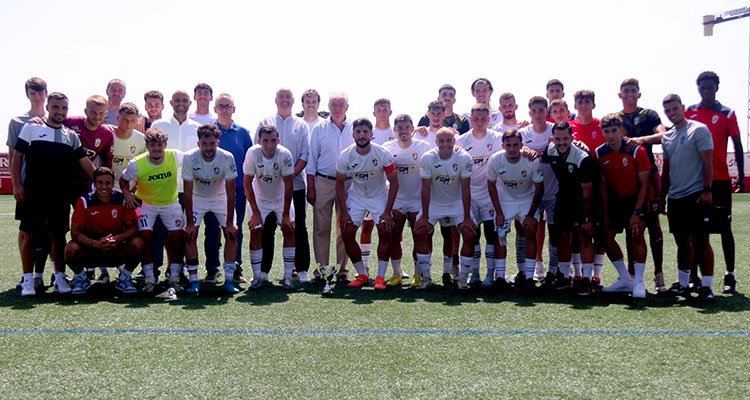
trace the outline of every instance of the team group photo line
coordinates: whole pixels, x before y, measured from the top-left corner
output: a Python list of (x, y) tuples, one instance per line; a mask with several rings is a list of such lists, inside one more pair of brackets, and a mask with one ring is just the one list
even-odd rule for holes
[[(695, 79), (700, 102), (686, 107), (678, 94), (668, 94), (661, 101), (668, 128), (654, 110), (638, 106), (641, 93), (638, 79), (626, 78), (618, 87), (623, 109), (594, 118), (595, 92), (576, 90), (569, 108), (561, 80), (548, 80), (545, 95), (528, 99), (528, 119), (518, 115), (519, 105), (511, 92), (492, 102), (493, 86), (487, 78), (477, 78), (469, 89), (476, 102), (466, 114), (454, 112), (457, 88), (445, 83), (418, 119), (392, 112), (389, 99), (375, 99), (371, 118), (350, 118), (348, 94), (336, 91), (328, 96), (328, 111), (321, 111), (321, 95), (312, 88), (298, 96), (303, 111), (294, 113), (295, 96), (289, 88), (280, 88), (275, 95), (276, 112), (261, 120), (252, 131), (233, 120), (236, 109), (231, 94), (214, 94), (211, 86), (200, 82), (192, 92), (177, 89), (168, 100), (174, 114), (164, 115), (165, 95), (155, 89), (144, 94), (145, 114), (133, 103), (124, 101), (127, 85), (117, 78), (107, 83), (106, 94), (87, 97), (83, 116), (71, 116), (67, 95), (48, 90), (46, 81), (34, 76), (24, 83), (31, 109), (10, 121), (7, 142), (23, 275), (17, 285), (21, 296), (38, 296), (51, 288), (61, 294), (82, 295), (97, 285), (110, 286), (110, 269), (117, 272), (113, 288), (124, 294), (197, 295), (213, 284), (229, 295), (270, 286), (277, 226), (282, 233), (282, 290), (321, 285), (323, 295), (332, 295), (332, 284), (355, 288), (428, 290), (440, 286), (461, 292), (474, 288), (500, 293), (572, 293), (583, 297), (599, 292), (622, 293), (636, 299), (647, 297), (647, 281), (653, 281), (653, 293), (713, 302), (714, 255), (708, 235), (719, 234), (726, 267), (721, 291), (736, 292), (734, 237), (731, 228), (732, 193), (744, 191), (743, 150), (735, 112), (715, 99), (721, 81), (716, 73), (706, 70)], [(664, 213), (676, 248), (677, 281), (668, 288), (663, 274), (664, 246), (660, 215)], [(437, 231), (442, 239), (442, 273), (433, 281), (433, 240)], [(738, 178), (732, 181), (726, 160), (729, 138), (735, 150)], [(616, 271), (616, 278), (605, 287), (601, 278), (606, 256)], [(516, 271), (507, 264), (507, 244), (511, 235), (514, 240)], [(203, 239), (205, 275), (199, 280), (199, 239)], [(373, 231), (377, 231), (376, 266), (370, 263)], [(43, 282), (47, 261), (54, 267), (49, 287)], [(652, 146), (661, 145), (661, 170), (657, 166)], [(653, 276), (647, 279), (646, 260), (650, 249)], [(248, 257), (252, 276), (243, 269), (243, 257)], [(312, 225), (307, 221), (308, 203), (312, 209)], [(616, 238), (624, 233), (625, 252)], [(335, 261), (331, 259), (332, 235), (335, 242)]]

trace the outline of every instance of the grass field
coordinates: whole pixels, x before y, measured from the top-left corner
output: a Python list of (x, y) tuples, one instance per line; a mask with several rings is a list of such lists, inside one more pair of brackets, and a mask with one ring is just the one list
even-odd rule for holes
[[(333, 298), (321, 298), (317, 287), (287, 293), (276, 286), (225, 298), (216, 288), (206, 288), (201, 296), (168, 302), (146, 297), (123, 298), (109, 293), (73, 298), (48, 295), (22, 299), (14, 287), (20, 274), (12, 197), (0, 197), (0, 236), (6, 237), (0, 250), (0, 395), (3, 399), (122, 398), (400, 398), (411, 399), (496, 398), (614, 399), (629, 398), (750, 398), (750, 305), (744, 285), (750, 286), (750, 274), (746, 261), (750, 257), (750, 195), (735, 196), (734, 216), (739, 294), (719, 294), (724, 265), (717, 237), (711, 237), (717, 254), (714, 304), (705, 305), (651, 295), (636, 303), (625, 297), (591, 297), (491, 295), (479, 292), (460, 295), (440, 289), (431, 291), (393, 290), (382, 292), (337, 288)], [(665, 240), (665, 270), (668, 284), (676, 279), (674, 243), (667, 233)], [(612, 282), (615, 271), (608, 262), (604, 274), (605, 284)], [(272, 274), (279, 279), (281, 257), (278, 253)]]

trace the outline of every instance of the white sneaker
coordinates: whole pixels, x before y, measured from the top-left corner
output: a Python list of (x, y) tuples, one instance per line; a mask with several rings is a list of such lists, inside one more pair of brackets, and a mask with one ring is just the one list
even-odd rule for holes
[(632, 295), (633, 298), (645, 298), (646, 296), (646, 290), (645, 285), (643, 281), (635, 282), (633, 286)]
[(625, 279), (620, 276), (614, 283), (609, 286), (603, 288), (602, 291), (607, 293), (628, 292), (633, 292), (634, 288), (633, 287), (633, 281), (629, 279)]
[(154, 292), (156, 286), (156, 282), (154, 277), (146, 277), (144, 280), (144, 284), (142, 288), (142, 291), (146, 293), (153, 293), (153, 290)]
[(416, 290), (424, 290), (428, 289), (432, 286), (432, 282), (431, 278), (427, 277), (422, 277), (422, 279), (419, 284), (416, 288)]
[(538, 281), (540, 281), (544, 279), (545, 275), (545, 271), (544, 264), (539, 262), (538, 261), (535, 265), (534, 275), (534, 279)]
[(63, 278), (57, 278), (56, 276), (54, 284), (54, 289), (57, 293), (64, 294), (68, 294), (72, 292), (72, 290), (67, 281)]
[(298, 272), (297, 278), (298, 277), (300, 283), (307, 284), (311, 282), (308, 276), (308, 275), (307, 271), (300, 271), (302, 272)]
[(35, 296), (36, 292), (33, 279), (28, 279), (30, 280), (23, 280), (20, 285), (21, 287), (21, 296)]
[(459, 278), (456, 282), (456, 288), (459, 290), (468, 290), (469, 288), (469, 286), (465, 278), (459, 277)]

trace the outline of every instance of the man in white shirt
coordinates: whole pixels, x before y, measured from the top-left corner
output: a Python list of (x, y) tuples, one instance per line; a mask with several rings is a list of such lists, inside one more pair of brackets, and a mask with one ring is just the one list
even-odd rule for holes
[[(339, 156), (336, 169), (336, 196), (339, 204), (346, 204), (346, 208), (342, 210), (339, 222), (346, 250), (357, 272), (357, 277), (347, 286), (358, 288), (369, 284), (369, 275), (362, 260), (362, 251), (356, 240), (356, 232), (368, 212), (376, 219), (379, 239), (378, 248), (378, 270), (374, 286), (375, 290), (385, 290), (386, 286), (384, 278), (390, 256), (390, 235), (393, 223), (392, 218), (392, 209), (399, 186), (392, 156), (389, 151), (379, 145), (372, 143), (372, 124), (367, 118), (361, 118), (352, 122), (352, 133), (355, 143), (346, 148)], [(352, 177), (352, 183), (347, 192), (346, 180), (348, 176)]]
[(490, 117), (490, 109), (488, 105), (483, 103), (478, 103), (472, 107), (470, 118), (472, 129), (468, 132), (458, 137), (456, 144), (461, 147), (472, 156), (473, 164), (471, 178), (471, 206), (473, 219), (484, 228), (486, 242), (485, 253), (487, 264), (487, 275), (485, 281), (481, 281), (479, 270), (479, 265), (481, 257), (481, 246), (479, 240), (481, 234), (479, 228), (477, 232), (476, 241), (473, 245), (474, 251), (472, 274), (470, 286), (481, 285), (488, 287), (492, 285), (494, 274), (494, 251), (497, 240), (497, 235), (494, 224), (495, 211), (487, 191), (487, 173), (489, 157), (502, 148), (501, 138), (496, 132), (488, 129)]
[(467, 279), (473, 263), (472, 258), (474, 251), (473, 246), (476, 234), (476, 225), (471, 216), (471, 195), (470, 184), (472, 168), (472, 158), (464, 149), (455, 149), (455, 138), (457, 131), (451, 128), (444, 127), (437, 131), (437, 147), (425, 153), (421, 158), (422, 162), (420, 173), (422, 180), (421, 199), (422, 207), (414, 227), (415, 243), (415, 250), (423, 282), (431, 282), (430, 270), (431, 264), (432, 238), (435, 224), (439, 221), (442, 226), (451, 227), (457, 225), (464, 241), (461, 250), (461, 267), (457, 282), (457, 289), (468, 290)]
[[(308, 232), (306, 228), (306, 214), (305, 169), (309, 153), (309, 127), (304, 120), (292, 114), (292, 107), (294, 103), (294, 97), (292, 91), (288, 88), (281, 88), (276, 92), (275, 101), (277, 109), (276, 114), (268, 116), (261, 121), (256, 132), (254, 142), (258, 141), (258, 131), (265, 126), (272, 125), (277, 128), (280, 143), (291, 152), (294, 164), (293, 181), (293, 197), (295, 229), (295, 243), (296, 247), (295, 260), (295, 268), (301, 283), (309, 283), (308, 271), (310, 264), (310, 253)], [(277, 221), (270, 221), (264, 228), (263, 234), (264, 256), (262, 263), (262, 269), (266, 274), (270, 270), (273, 259), (275, 230)]]
[(292, 277), (295, 255), (294, 228), (291, 206), (292, 201), (294, 164), (291, 152), (279, 143), (279, 135), (275, 126), (269, 125), (260, 129), (258, 142), (248, 150), (243, 165), (245, 193), (250, 207), (249, 219), (250, 235), (250, 257), (254, 277), (250, 289), (259, 289), (267, 280), (267, 274), (261, 270), (264, 247), (262, 241), (265, 222), (273, 214), (283, 233), (283, 247), (282, 251), (284, 267), (282, 289), (293, 290)]
[[(493, 92), (493, 88), (491, 82), (486, 78), (477, 78), (472, 82), (471, 91), (477, 103), (485, 104), (489, 107), (490, 113), (489, 126), (494, 126), (502, 122), (502, 113), (498, 110), (493, 110), (491, 107), (491, 96)], [(471, 112), (465, 114), (465, 116), (469, 121), (471, 126), (473, 127), (470, 117)]]
[(211, 213), (216, 217), (223, 231), (225, 240), (224, 257), (224, 266), (225, 280), (222, 288), (229, 294), (239, 293), (233, 281), (237, 251), (235, 216), (235, 180), (237, 176), (237, 169), (233, 155), (219, 146), (220, 129), (214, 125), (204, 125), (198, 129), (198, 147), (184, 154), (182, 172), (184, 183), (184, 201), (186, 217), (185, 229), (186, 243), (185, 251), (186, 263), (189, 274), (188, 294), (197, 295), (200, 289), (197, 273), (198, 267), (198, 257), (197, 238), (200, 224), (206, 214)]
[[(403, 230), (407, 220), (412, 230), (412, 237), (414, 237), (413, 230), (417, 215), (421, 209), (421, 185), (420, 168), (422, 155), (435, 146), (412, 136), (414, 129), (411, 117), (405, 114), (400, 114), (394, 120), (397, 135), (397, 139), (386, 142), (383, 147), (393, 155), (393, 159), (399, 183), (399, 189), (393, 207), (393, 216), (394, 226), (391, 233), (390, 256), (393, 269), (393, 276), (386, 285), (394, 287), (402, 286), (402, 270), (401, 266), (402, 254), (402, 248), (401, 243)], [(417, 270), (416, 261), (414, 277), (421, 276)]]
[(490, 157), (487, 175), (487, 189), (495, 210), (495, 223), (498, 228), (498, 241), (495, 247), (495, 265), (493, 286), (503, 290), (506, 286), (505, 272), (507, 248), (507, 234), (511, 229), (511, 221), (517, 221), (521, 223), (525, 232), (526, 241), (525, 252), (525, 274), (527, 278), (523, 285), (517, 284), (517, 287), (527, 290), (532, 290), (536, 287), (532, 278), (535, 266), (536, 246), (537, 212), (544, 190), (543, 181), (543, 173), (538, 159), (532, 161), (521, 155), (520, 151), (523, 146), (521, 134), (516, 129), (511, 129), (502, 134), (503, 151), (496, 153)]
[[(115, 177), (115, 182), (118, 182), (130, 160), (146, 151), (145, 137), (142, 133), (134, 129), (138, 121), (139, 110), (135, 104), (127, 102), (121, 105), (117, 117), (117, 127), (115, 128), (114, 137), (112, 171)], [(112, 190), (119, 191), (119, 185), (115, 185)]]
[[(337, 202), (335, 193), (336, 169), (338, 158), (342, 151), (350, 145), (354, 143), (351, 130), (351, 124), (346, 115), (349, 106), (347, 94), (342, 93), (332, 93), (329, 97), (329, 109), (331, 113), (330, 117), (322, 121), (315, 126), (311, 134), (309, 153), (306, 169), (307, 179), (307, 200), (313, 207), (313, 244), (316, 262), (321, 266), (329, 266), (330, 239), (332, 226), (333, 207), (336, 206), (337, 220), (341, 215), (341, 205)], [(348, 272), (345, 267), (347, 258), (340, 230), (340, 224), (336, 226), (336, 241), (337, 263), (339, 267), (338, 282), (348, 282)]]
[(210, 111), (210, 104), (213, 99), (213, 94), (212, 87), (206, 83), (198, 83), (194, 89), (194, 99), (196, 103), (196, 108), (195, 112), (188, 114), (189, 118), (197, 122), (201, 125), (206, 125), (211, 123), (217, 118)]
[(501, 123), (494, 125), (492, 129), (502, 135), (507, 129), (519, 129), (529, 124), (529, 121), (518, 121), (516, 114), (518, 107), (515, 97), (512, 93), (507, 92), (500, 95), (499, 102), (499, 110), (502, 115), (502, 119)]
[(331, 114), (324, 111), (318, 111), (321, 99), (320, 94), (314, 89), (308, 89), (301, 95), (301, 100), (303, 107), (303, 111), (296, 114), (298, 117), (302, 118), (308, 125), (311, 133), (313, 128), (313, 127)]

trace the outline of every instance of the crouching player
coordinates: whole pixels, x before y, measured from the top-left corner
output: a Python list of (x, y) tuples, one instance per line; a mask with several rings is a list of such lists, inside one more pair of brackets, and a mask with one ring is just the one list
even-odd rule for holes
[[(362, 251), (356, 240), (356, 233), (368, 211), (374, 216), (379, 216), (376, 225), (379, 237), (377, 250), (378, 260), (378, 270), (373, 289), (386, 290), (385, 276), (390, 256), (391, 231), (393, 226), (392, 209), (399, 186), (397, 174), (391, 153), (380, 145), (372, 143), (372, 124), (367, 118), (361, 118), (352, 122), (352, 135), (355, 143), (346, 148), (339, 156), (337, 163), (336, 188), (337, 201), (347, 206), (342, 210), (340, 224), (346, 252), (353, 264), (357, 273), (356, 279), (349, 283), (349, 287), (358, 288), (369, 284), (369, 276), (362, 260)], [(347, 193), (346, 178), (350, 175), (353, 181)]]
[(460, 253), (461, 265), (456, 287), (460, 290), (468, 290), (467, 278), (473, 266), (474, 244), (476, 233), (476, 225), (471, 216), (471, 204), (470, 183), (473, 159), (465, 150), (455, 148), (457, 132), (451, 128), (443, 127), (436, 134), (437, 147), (423, 154), (420, 172), (422, 179), (422, 189), (421, 194), (422, 208), (415, 224), (414, 233), (415, 248), (419, 269), (422, 275), (422, 282), (431, 282), (430, 270), (431, 266), (432, 239), (435, 224), (439, 221), (442, 227), (451, 227), (457, 225), (463, 240)]
[[(638, 145), (629, 150), (624, 136), (623, 121), (618, 114), (608, 114), (600, 122), (606, 142), (595, 150), (595, 156), (602, 172), (602, 183), (601, 187), (604, 210), (603, 227), (606, 251), (618, 272), (618, 279), (611, 285), (602, 290), (606, 292), (632, 292), (633, 298), (644, 298), (646, 294), (644, 275), (646, 256), (646, 246), (644, 236), (645, 220), (646, 214), (644, 210), (648, 191), (651, 165), (644, 147)], [(615, 239), (616, 234), (620, 233), (625, 229), (628, 254), (634, 263), (635, 278), (631, 279), (620, 247)]]
[(248, 223), (250, 230), (250, 254), (253, 277), (250, 289), (259, 289), (267, 280), (267, 275), (260, 270), (263, 257), (263, 226), (273, 212), (284, 236), (282, 253), (284, 266), (282, 288), (288, 290), (293, 289), (292, 278), (295, 255), (294, 224), (291, 216), (293, 211), (291, 203), (292, 199), (294, 166), (291, 152), (283, 146), (279, 145), (279, 135), (275, 126), (267, 125), (258, 130), (258, 142), (247, 151), (243, 166), (245, 194), (250, 207), (250, 215)]
[[(147, 153), (141, 154), (130, 161), (118, 183), (125, 197), (126, 205), (131, 208), (138, 208), (138, 226), (141, 237), (145, 243), (142, 262), (145, 277), (142, 291), (149, 293), (154, 291), (156, 283), (154, 275), (153, 256), (151, 245), (153, 227), (158, 216), (169, 231), (166, 247), (170, 266), (170, 285), (176, 289), (180, 289), (179, 278), (182, 272), (183, 250), (183, 212), (178, 200), (177, 179), (183, 156), (179, 150), (166, 149), (168, 136), (166, 132), (159, 128), (150, 128), (145, 135)], [(134, 195), (130, 189), (130, 181), (136, 182), (136, 191)]]
[[(401, 243), (403, 230), (407, 220), (412, 230), (412, 238), (417, 215), (421, 207), (420, 193), (421, 193), (420, 161), (422, 155), (434, 146), (413, 136), (414, 129), (411, 117), (402, 113), (394, 119), (394, 124), (398, 138), (387, 142), (382, 146), (391, 152), (398, 177), (399, 187), (393, 207), (393, 215), (394, 227), (391, 233), (390, 253), (393, 270), (393, 276), (388, 282), (388, 286), (401, 287), (402, 275), (401, 263), (403, 250)], [(417, 288), (424, 289), (421, 282)], [(419, 272), (415, 270), (415, 276), (419, 276)]]
[(140, 262), (140, 256), (144, 248), (144, 241), (138, 237), (137, 217), (134, 209), (127, 207), (122, 193), (114, 192), (114, 174), (108, 167), (98, 167), (93, 174), (95, 191), (79, 198), (74, 210), (71, 223), (71, 241), (65, 246), (65, 261), (76, 274), (72, 294), (84, 294), (91, 284), (86, 270), (102, 266), (116, 267), (124, 263), (115, 287), (118, 291), (129, 294), (137, 291), (131, 279), (132, 272)]
[(495, 266), (493, 287), (503, 290), (506, 286), (505, 274), (507, 250), (507, 234), (511, 229), (513, 220), (520, 222), (523, 227), (526, 240), (524, 270), (526, 279), (524, 283), (517, 282), (517, 287), (528, 292), (536, 287), (533, 279), (536, 262), (536, 235), (537, 221), (536, 214), (544, 192), (544, 178), (539, 159), (531, 161), (521, 155), (520, 151), (523, 146), (521, 134), (515, 129), (505, 131), (502, 135), (503, 151), (494, 154), (490, 157), (487, 175), (487, 188), (496, 214), (495, 221), (499, 234), (499, 239), (495, 248)]
[(185, 249), (186, 264), (189, 274), (189, 285), (186, 293), (197, 295), (200, 289), (197, 273), (198, 267), (198, 256), (197, 239), (200, 223), (207, 213), (213, 213), (223, 230), (226, 243), (224, 249), (224, 270), (225, 281), (222, 287), (229, 294), (239, 293), (232, 279), (236, 268), (237, 243), (236, 239), (237, 227), (235, 223), (235, 180), (237, 176), (236, 165), (232, 153), (220, 148), (218, 138), (221, 132), (216, 125), (204, 125), (197, 129), (198, 147), (185, 153), (183, 158), (182, 175), (184, 182), (184, 200), (186, 216), (185, 231), (186, 240)]

